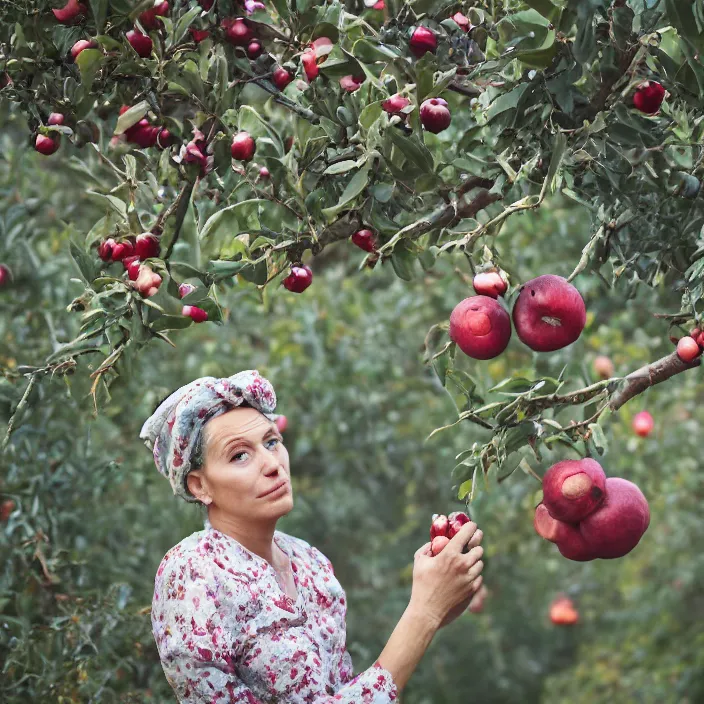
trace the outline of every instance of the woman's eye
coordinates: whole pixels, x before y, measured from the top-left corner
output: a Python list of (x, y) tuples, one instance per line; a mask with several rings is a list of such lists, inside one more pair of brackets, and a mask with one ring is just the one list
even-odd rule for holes
[[(245, 455), (248, 453), (243, 451), (243, 452), (236, 453), (232, 458), (233, 461), (237, 461), (240, 456)], [(280, 442), (279, 438), (272, 438), (266, 442), (268, 443), (275, 442), (277, 443)]]

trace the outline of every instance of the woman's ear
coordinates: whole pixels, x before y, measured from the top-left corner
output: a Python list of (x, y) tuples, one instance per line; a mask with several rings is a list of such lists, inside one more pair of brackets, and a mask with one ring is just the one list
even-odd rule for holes
[(188, 489), (193, 496), (200, 500), (203, 504), (208, 505), (212, 502), (212, 498), (208, 494), (202, 474), (202, 470), (192, 470), (186, 477), (186, 482)]

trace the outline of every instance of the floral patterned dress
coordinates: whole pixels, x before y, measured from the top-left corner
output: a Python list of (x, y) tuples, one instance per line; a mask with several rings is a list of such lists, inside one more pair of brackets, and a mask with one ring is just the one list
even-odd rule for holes
[(205, 530), (193, 533), (166, 553), (157, 571), (151, 614), (153, 632), (166, 678), (182, 704), (220, 704), (238, 702), (246, 704), (295, 703), (328, 704), (387, 704), (397, 700), (398, 692), (390, 673), (377, 663), (354, 678), (351, 656), (346, 649), (346, 595), (334, 574), (331, 562), (319, 551), (303, 540), (275, 530), (274, 541), (290, 558), (297, 598), (292, 598), (279, 586), (273, 566), (232, 538), (212, 528), (206, 519)]

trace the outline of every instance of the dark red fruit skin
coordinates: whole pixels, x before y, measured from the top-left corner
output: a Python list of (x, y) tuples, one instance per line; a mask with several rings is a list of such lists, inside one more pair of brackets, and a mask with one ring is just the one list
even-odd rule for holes
[(290, 275), (283, 280), (284, 287), (291, 292), (300, 293), (306, 290), (312, 282), (313, 277), (312, 270), (306, 265), (300, 266), (292, 266)]
[(0, 288), (1, 288), (8, 284), (12, 279), (12, 273), (9, 267), (4, 264), (0, 264)]
[(390, 115), (398, 114), (402, 114), (402, 110), (409, 105), (411, 101), (406, 97), (397, 94), (385, 100), (381, 104), (382, 109)]
[(63, 8), (56, 9), (52, 9), (53, 14), (59, 23), (66, 24), (70, 24), (79, 19), (86, 14), (87, 10), (86, 6), (80, 3), (76, 0), (67, 0), (67, 2)]
[(633, 97), (633, 104), (636, 109), (646, 114), (653, 114), (657, 113), (664, 99), (665, 93), (664, 87), (659, 83), (655, 81), (646, 81), (637, 88)]
[(60, 113), (51, 113), (47, 120), (47, 125), (55, 126), (56, 125), (64, 125), (64, 115)]
[(207, 30), (201, 30), (194, 28), (190, 28), (189, 31), (192, 36), (193, 40), (197, 43), (199, 43), (205, 39), (210, 36), (210, 32)]
[(422, 125), (426, 130), (436, 134), (446, 129), (451, 123), (451, 115), (446, 101), (441, 98), (432, 98), (423, 102), (420, 107), (420, 117)]
[(78, 40), (72, 47), (70, 53), (74, 60), (77, 58), (77, 57), (83, 50), (91, 48), (97, 48), (98, 44), (92, 40)]
[(461, 301), (454, 309), (450, 317), (449, 336), (460, 348), (467, 355), (472, 358), (482, 360), (494, 358), (503, 352), (507, 346), (511, 336), (511, 323), (509, 315), (496, 300), (486, 296), (472, 296)]
[(46, 156), (54, 154), (59, 149), (60, 143), (59, 135), (51, 137), (40, 134), (37, 134), (35, 141), (35, 150), (41, 154)]
[(135, 249), (136, 255), (142, 260), (159, 256), (160, 250), (159, 239), (151, 233), (142, 233), (136, 237)]
[(456, 511), (449, 514), (448, 517), (449, 526), (448, 528), (447, 535), (451, 540), (466, 523), (470, 522), (469, 516), (463, 512)]
[(129, 256), (133, 256), (135, 253), (135, 249), (133, 243), (128, 240), (116, 243), (112, 248), (112, 262), (120, 261)]
[(589, 561), (599, 557), (580, 533), (578, 526), (558, 520), (552, 517), (545, 505), (541, 502), (536, 508), (534, 520), (534, 528), (537, 534), (549, 541), (555, 543), (563, 556), (574, 561)]
[[(594, 511), (602, 504), (605, 498), (606, 476), (600, 464), (591, 458), (587, 458), (580, 460), (564, 460), (555, 464), (548, 469), (543, 478), (543, 502), (552, 517), (560, 521), (571, 523), (577, 523)], [(581, 484), (583, 488), (571, 498), (564, 495), (571, 484), (573, 491)]]
[(525, 283), (522, 287), (513, 309), (513, 321), (520, 340), (534, 351), (543, 352), (553, 351), (567, 346), (578, 339), (586, 323), (586, 307), (579, 291), (562, 277), (553, 275), (543, 275)]
[(247, 51), (247, 56), (253, 60), (257, 58), (262, 54), (264, 50), (260, 42), (253, 40), (248, 44)]
[(607, 478), (606, 483), (606, 499), (600, 508), (580, 522), (579, 529), (582, 536), (601, 559), (613, 559), (622, 557), (634, 549), (649, 526), (650, 516), (647, 500), (638, 487), (630, 481), (620, 478)]
[(697, 341), (690, 337), (682, 337), (677, 344), (677, 354), (681, 360), (687, 363), (691, 362), (702, 354), (702, 352)]
[(256, 151), (256, 144), (254, 139), (246, 132), (239, 132), (233, 139), (231, 146), (231, 155), (233, 159), (244, 161), (250, 161), (253, 157)]
[(280, 91), (284, 90), (286, 86), (292, 82), (294, 77), (287, 70), (282, 67), (278, 67), (273, 73), (272, 78), (273, 83)]
[(361, 249), (368, 252), (373, 252), (376, 248), (376, 243), (374, 233), (368, 229), (363, 229), (354, 233), (351, 238), (352, 242)]
[(429, 51), (435, 53), (437, 46), (437, 38), (434, 32), (427, 27), (419, 26), (414, 31), (409, 41), (411, 52), (418, 58), (420, 58)]
[(222, 26), (225, 30), (227, 40), (233, 45), (245, 47), (254, 39), (254, 34), (244, 18), (228, 18), (222, 21)]
[(153, 48), (153, 43), (150, 37), (141, 33), (138, 29), (133, 29), (126, 33), (126, 38), (132, 47), (141, 58), (149, 58)]
[(468, 32), (471, 28), (471, 24), (468, 18), (460, 12), (456, 12), (452, 17), (455, 22), (464, 32)]
[(99, 245), (98, 250), (98, 255), (103, 261), (110, 262), (112, 261), (112, 250), (116, 243), (116, 241), (112, 238), (108, 238)]
[(167, 16), (169, 12), (169, 3), (165, 1), (158, 3), (150, 9), (145, 11), (139, 15), (139, 19), (142, 25), (148, 30), (159, 30), (164, 26), (162, 21), (157, 17), (162, 16)]
[(430, 538), (431, 542), (436, 536), (448, 536), (449, 525), (449, 521), (448, 517), (442, 514), (438, 514), (432, 519), (430, 530)]

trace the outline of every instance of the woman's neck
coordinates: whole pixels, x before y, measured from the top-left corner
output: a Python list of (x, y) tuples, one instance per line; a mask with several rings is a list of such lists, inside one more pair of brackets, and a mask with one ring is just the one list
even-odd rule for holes
[(208, 517), (211, 526), (216, 530), (231, 537), (249, 551), (264, 559), (276, 569), (285, 569), (287, 562), (286, 557), (275, 544), (273, 539), (277, 524), (269, 522), (265, 524), (237, 521), (221, 514), (214, 510), (209, 510)]

